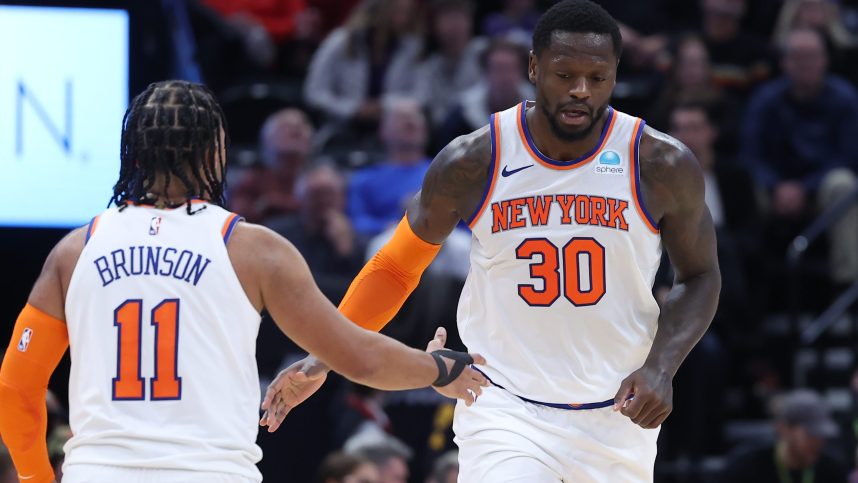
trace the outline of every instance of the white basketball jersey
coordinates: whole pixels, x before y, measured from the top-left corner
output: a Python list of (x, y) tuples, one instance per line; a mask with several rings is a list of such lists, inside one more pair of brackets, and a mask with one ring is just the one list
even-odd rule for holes
[(201, 202), (193, 204), (194, 215), (189, 215), (184, 207), (166, 211), (142, 205), (104, 211), (90, 223), (87, 240), (73, 273), (65, 304), (72, 362), (69, 386), (70, 422), (73, 436), (66, 446), (66, 465), (90, 464), (232, 473), (262, 481), (255, 464), (262, 456), (256, 442), (260, 390), (255, 355), (260, 316), (246, 296), (229, 259), (225, 243), (240, 218), (215, 205)]
[(591, 153), (566, 163), (553, 160), (539, 152), (529, 133), (525, 119), (527, 102), (492, 116), (491, 126), (493, 165), (483, 203), (470, 222), (473, 234), (470, 271), (457, 309), (460, 334), (469, 351), (483, 354), (489, 362), (484, 371), (492, 381), (519, 396), (541, 402), (576, 405), (612, 400), (622, 380), (643, 365), (655, 335), (659, 310), (650, 290), (662, 255), (659, 231), (640, 201), (637, 152), (644, 121), (609, 108), (599, 144)]

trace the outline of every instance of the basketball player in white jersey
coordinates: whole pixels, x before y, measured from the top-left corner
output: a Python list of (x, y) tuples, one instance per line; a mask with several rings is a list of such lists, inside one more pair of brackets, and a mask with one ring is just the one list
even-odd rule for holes
[(472, 402), (487, 380), (467, 364), (485, 362), (480, 356), (446, 351), (426, 354), (347, 322), (320, 293), (299, 253), (288, 242), (264, 227), (239, 222), (241, 217), (222, 209), (226, 153), (224, 116), (210, 91), (199, 84), (172, 81), (154, 84), (134, 100), (123, 122), (120, 178), (114, 189), (114, 207), (95, 217), (90, 224), (69, 234), (52, 250), (20, 316), (0, 372), (0, 429), (22, 482), (39, 483), (54, 480), (45, 445), (45, 391), (51, 374), (68, 346), (72, 349), (69, 397), (72, 437), (65, 447), (64, 482), (111, 483), (178, 482), (259, 482), (262, 478), (255, 465), (262, 453), (255, 444), (260, 393), (254, 352), (261, 311), (266, 308), (284, 333), (348, 378), (381, 389), (401, 389), (441, 384)]
[[(616, 21), (600, 7), (587, 0), (565, 0), (544, 13), (535, 30), (528, 72), (538, 97), (491, 116), (489, 126), (453, 141), (438, 154), (394, 238), (358, 275), (339, 309), (364, 327), (379, 329), (394, 314), (439, 246), (462, 219), (473, 229), (470, 272), (459, 303), (458, 324), (462, 340), (469, 349), (485, 354), (490, 362), (483, 370), (492, 383), (473, 406), (458, 404), (453, 424), (460, 453), (460, 482), (652, 482), (658, 428), (672, 410), (672, 379), (681, 363), (709, 326), (717, 304), (720, 282), (712, 220), (704, 203), (702, 174), (695, 158), (682, 143), (609, 106), (623, 41)], [(280, 384), (291, 384), (291, 396), (279, 405), (295, 405), (315, 389), (305, 382), (306, 389), (295, 391), (292, 377), (317, 377), (324, 369), (311, 358), (285, 370), (269, 389), (269, 396), (278, 393)], [(675, 284), (661, 313), (650, 291), (664, 246), (676, 271)], [(404, 287), (397, 292), (387, 289), (383, 301), (374, 287)]]

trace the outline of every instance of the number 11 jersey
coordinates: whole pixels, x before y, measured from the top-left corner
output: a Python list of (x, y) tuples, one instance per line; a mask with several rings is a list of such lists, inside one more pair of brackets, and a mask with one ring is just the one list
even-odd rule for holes
[(247, 297), (229, 259), (226, 243), (240, 217), (214, 205), (195, 201), (190, 215), (184, 206), (169, 211), (141, 205), (110, 209), (93, 219), (88, 228), (85, 245), (70, 280), (65, 306), (72, 364), (69, 385), (70, 422), (73, 436), (66, 446), (66, 465), (85, 464), (200, 471), (235, 474), (261, 482), (255, 463), (262, 458), (256, 442), (260, 388), (254, 351), (261, 318)]
[(483, 354), (488, 362), (484, 372), (494, 383), (525, 399), (572, 406), (600, 402), (613, 398), (622, 380), (645, 362), (656, 331), (659, 309), (652, 294), (652, 284), (661, 259), (661, 241), (657, 225), (645, 210), (640, 192), (638, 147), (645, 122), (608, 107), (600, 139), (592, 152), (572, 161), (558, 162), (540, 153), (528, 130), (525, 113), (532, 103), (525, 102), (491, 117), (492, 165), (482, 204), (469, 222), (473, 233), (470, 271), (460, 299), (457, 318), (461, 337), (469, 351)]

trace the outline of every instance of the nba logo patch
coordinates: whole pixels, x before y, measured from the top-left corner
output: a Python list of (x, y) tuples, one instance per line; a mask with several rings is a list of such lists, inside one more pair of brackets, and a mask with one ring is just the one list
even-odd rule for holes
[(17, 345), (17, 349), (21, 352), (26, 352), (32, 337), (33, 331), (29, 328), (25, 328)]
[(161, 217), (153, 217), (150, 222), (149, 231), (149, 235), (157, 235), (159, 234), (160, 226), (162, 219)]
[(597, 163), (594, 167), (594, 172), (600, 174), (621, 175), (625, 173), (625, 169), (622, 165), (622, 159), (616, 151), (610, 150), (605, 150), (597, 158)]

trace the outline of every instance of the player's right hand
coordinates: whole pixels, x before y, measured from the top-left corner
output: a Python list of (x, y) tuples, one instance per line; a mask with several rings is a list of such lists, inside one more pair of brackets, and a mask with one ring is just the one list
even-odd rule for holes
[[(432, 386), (439, 393), (450, 398), (463, 400), (467, 406), (473, 404), (481, 394), (483, 387), (487, 387), (489, 383), (488, 379), (481, 373), (472, 367), (466, 367), (460, 375), (451, 383), (441, 387)], [(428, 343), (426, 352), (432, 353), (434, 351), (444, 349), (447, 336), (446, 328), (438, 327), (434, 338)], [(474, 360), (474, 364), (483, 365), (487, 362), (480, 354), (471, 354)], [(452, 369), (452, 361), (446, 361), (448, 366), (448, 370)]]
[(269, 385), (262, 403), (261, 408), (265, 411), (259, 423), (262, 427), (267, 425), (269, 433), (277, 430), (290, 410), (304, 401), (317, 391), (324, 382), (330, 369), (323, 363), (311, 355), (306, 357), (292, 364), (281, 372), (277, 376)]

